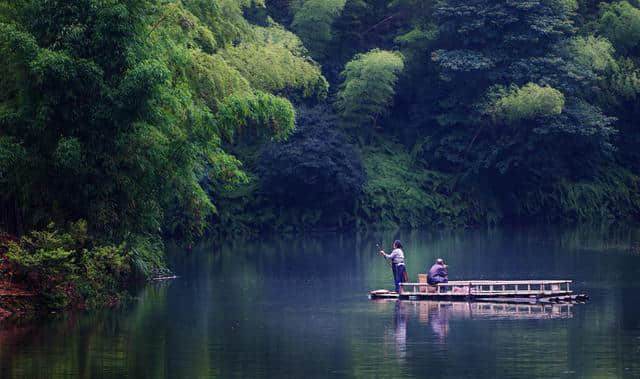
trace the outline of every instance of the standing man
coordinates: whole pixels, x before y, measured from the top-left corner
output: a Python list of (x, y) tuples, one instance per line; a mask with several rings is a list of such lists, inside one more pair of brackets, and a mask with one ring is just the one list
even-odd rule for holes
[(396, 240), (393, 244), (393, 249), (391, 254), (386, 254), (382, 249), (379, 253), (385, 257), (385, 258), (391, 260), (392, 268), (394, 279), (396, 292), (399, 294), (401, 291), (400, 283), (406, 282), (408, 281), (406, 271), (404, 255), (403, 248), (402, 244), (400, 240)]
[(438, 258), (433, 266), (429, 269), (427, 279), (428, 284), (432, 285), (436, 285), (438, 283), (448, 283), (448, 273), (447, 266), (442, 258)]

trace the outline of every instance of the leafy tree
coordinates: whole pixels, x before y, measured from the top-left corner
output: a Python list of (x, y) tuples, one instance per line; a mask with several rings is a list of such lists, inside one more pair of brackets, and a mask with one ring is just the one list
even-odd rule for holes
[(294, 16), (291, 25), (293, 29), (299, 36), (312, 53), (314, 57), (323, 57), (326, 49), (326, 44), (333, 38), (332, 27), (333, 21), (342, 11), (345, 5), (345, 0), (300, 0), (292, 3)]
[(346, 65), (342, 74), (343, 82), (336, 97), (336, 105), (344, 121), (355, 126), (361, 126), (368, 123), (375, 125), (379, 117), (386, 113), (395, 93), (395, 85), (404, 67), (403, 56), (398, 53), (375, 49), (365, 54), (358, 54)]
[[(476, 171), (480, 169), (505, 173), (513, 169), (532, 179), (538, 177), (530, 172), (546, 167), (542, 176), (563, 171), (556, 166), (564, 160), (547, 154), (530, 155), (526, 149), (535, 149), (535, 144), (551, 146), (559, 142), (558, 135), (563, 134), (575, 143), (571, 148), (576, 159), (602, 159), (594, 156), (593, 146), (597, 147), (596, 151), (605, 154), (611, 147), (610, 138), (614, 131), (611, 126), (614, 119), (604, 116), (598, 108), (581, 97), (597, 84), (598, 76), (596, 71), (609, 60), (606, 42), (597, 40), (570, 39), (574, 32), (572, 20), (577, 5), (571, 1), (545, 1), (488, 3), (482, 0), (464, 3), (456, 0), (443, 0), (436, 4), (434, 16), (440, 27), (440, 49), (433, 51), (432, 60), (437, 67), (442, 91), (435, 94), (446, 98), (438, 103), (438, 122), (443, 126), (456, 126), (455, 133), (443, 133), (442, 143), (437, 146), (438, 155)], [(484, 113), (483, 99), (495, 97), (497, 85), (503, 88), (514, 85), (519, 86), (493, 99), (490, 114)], [(488, 127), (486, 116), (518, 125), (517, 129)], [(581, 50), (582, 58), (575, 59), (565, 51)], [(591, 61), (591, 66), (584, 66), (596, 53), (600, 54), (601, 61)], [(576, 158), (584, 153), (584, 158)]]
[(253, 126), (255, 131), (264, 132), (265, 126), (268, 126), (268, 134), (272, 135), (277, 140), (281, 141), (287, 139), (294, 130), (295, 113), (291, 104), (288, 100), (274, 96), (270, 94), (258, 92), (259, 93), (248, 95), (233, 95), (228, 97), (220, 104), (218, 112), (216, 116), (219, 128), (230, 138), (234, 131), (248, 133), (247, 126)]
[(611, 43), (606, 38), (592, 36), (582, 37), (579, 36), (571, 40), (569, 45), (570, 55), (573, 61), (578, 65), (599, 73), (608, 72), (616, 69), (616, 63), (614, 55), (614, 49)]
[(321, 100), (327, 96), (328, 84), (317, 65), (311, 64), (306, 56), (306, 50), (298, 38), (293, 34), (279, 27), (268, 28), (255, 28), (256, 39), (253, 41), (227, 47), (221, 54), (225, 61), (241, 73), (251, 84), (254, 88), (301, 99), (306, 98)]
[(351, 203), (362, 190), (366, 177), (360, 155), (356, 148), (348, 142), (348, 137), (338, 130), (336, 118), (327, 107), (317, 107), (310, 109), (300, 108), (297, 120), (297, 130), (289, 140), (283, 143), (271, 145), (265, 148), (260, 159), (259, 170), (265, 192), (288, 204), (312, 204), (316, 207), (325, 207), (327, 203), (338, 204), (344, 209), (344, 203)]
[(512, 123), (544, 116), (558, 115), (562, 112), (565, 100), (561, 92), (549, 86), (540, 86), (534, 83), (530, 83), (520, 88), (514, 87), (497, 96), (499, 96), (492, 105), (491, 113), (495, 121), (508, 123)]
[[(305, 96), (324, 96), (328, 86), (315, 64), (307, 58), (298, 38), (276, 26), (254, 27), (243, 18), (243, 7), (261, 5), (254, 1), (199, 1), (156, 3), (145, 0), (82, 0), (71, 4), (62, 0), (49, 1), (0, 2), (0, 87), (0, 225), (18, 234), (56, 221), (61, 225), (70, 220), (87, 219), (90, 236), (113, 245), (126, 240), (134, 268), (148, 275), (163, 264), (161, 237), (169, 234), (192, 242), (209, 228), (217, 207), (214, 201), (220, 192), (248, 180), (240, 161), (223, 149), (223, 143), (239, 135), (286, 139), (294, 129), (294, 109), (289, 101), (262, 90), (284, 93), (297, 89)], [(228, 53), (237, 42), (239, 48), (252, 43), (256, 52), (274, 52), (269, 73), (260, 72), (259, 61), (245, 66)], [(204, 175), (219, 184), (214, 195), (204, 190), (198, 179)]]
[(628, 52), (637, 48), (640, 41), (640, 10), (626, 1), (620, 1), (609, 4), (604, 3), (602, 4), (600, 16), (597, 23), (597, 30), (604, 36), (612, 42), (616, 49), (623, 53)]
[[(112, 5), (85, 0), (66, 7), (58, 2), (25, 2), (16, 8), (17, 18), (10, 23), (1, 24), (0, 49), (3, 53), (2, 66), (13, 72), (2, 82), (2, 134), (26, 150), (27, 161), (21, 162), (21, 170), (27, 170), (27, 175), (15, 173), (10, 176), (25, 178), (19, 183), (11, 183), (9, 193), (18, 188), (25, 195), (15, 198), (26, 228), (38, 225), (43, 204), (52, 204), (54, 208), (44, 210), (55, 218), (87, 218), (92, 213), (93, 227), (99, 227), (100, 221), (119, 220), (122, 227), (140, 231), (152, 226), (142, 220), (153, 212), (154, 207), (137, 208), (145, 203), (154, 201), (123, 182), (118, 183), (116, 171), (129, 173), (132, 182), (145, 183), (146, 174), (126, 151), (134, 148), (135, 142), (125, 137), (135, 130), (136, 122), (145, 117), (149, 110), (148, 103), (169, 73), (159, 64), (146, 60), (136, 37), (145, 29), (140, 16), (146, 4), (142, 1), (132, 1), (125, 4)], [(67, 168), (77, 166), (82, 155), (88, 168), (69, 177)], [(121, 200), (121, 205), (113, 204), (109, 199)], [(124, 216), (128, 211), (141, 217)], [(31, 197), (43, 199), (34, 203)], [(10, 224), (18, 220), (5, 220)]]

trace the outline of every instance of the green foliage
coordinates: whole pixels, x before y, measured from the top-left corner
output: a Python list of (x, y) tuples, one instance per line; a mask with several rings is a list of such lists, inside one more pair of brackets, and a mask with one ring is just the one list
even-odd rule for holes
[[(207, 0), (185, 0), (175, 4), (177, 5), (168, 4), (164, 16), (173, 17), (177, 14), (182, 14), (187, 10), (196, 17), (194, 18), (187, 17), (177, 20), (179, 23), (173, 23), (174, 27), (179, 25), (184, 29), (190, 29), (197, 24), (204, 24), (193, 28), (197, 33), (205, 37), (202, 41), (206, 43), (214, 49), (226, 46), (235, 41), (243, 39), (250, 30), (250, 25), (243, 16), (243, 9), (251, 5), (260, 2), (251, 0), (217, 0), (214, 2)], [(190, 25), (190, 22), (197, 20), (200, 21)], [(195, 40), (201, 42), (200, 37)]]
[(500, 95), (492, 105), (491, 114), (495, 122), (501, 122), (509, 124), (519, 122), (523, 120), (530, 120), (538, 117), (561, 114), (565, 101), (563, 94), (559, 91), (549, 86), (540, 86), (534, 83), (530, 83), (522, 87), (513, 86)]
[(14, 247), (16, 264), (35, 272), (39, 266), (59, 282), (42, 290), (66, 304), (71, 295), (64, 297), (73, 276), (82, 297), (103, 301), (120, 280), (104, 272), (110, 266), (117, 270), (126, 245), (127, 263), (138, 276), (146, 277), (165, 272), (162, 238), (169, 235), (191, 244), (215, 226), (216, 203), (223, 193), (249, 182), (241, 161), (222, 147), (237, 136), (264, 141), (270, 138), (281, 141), (293, 133), (295, 114), (290, 102), (269, 92), (316, 101), (326, 97), (329, 85), (296, 36), (271, 22), (261, 28), (248, 23), (242, 12), (263, 7), (261, 1), (245, 0), (155, 2), (144, 0), (82, 0), (71, 4), (62, 0), (0, 3), (0, 227), (17, 234), (42, 228), (51, 221), (63, 224), (74, 219), (88, 219), (88, 239), (101, 243), (81, 248), (67, 246), (52, 232), (41, 239), (54, 241), (40, 252)]
[[(401, 48), (402, 54), (406, 57), (408, 61), (412, 61), (414, 59), (421, 59), (423, 55), (434, 43), (438, 37), (438, 29), (436, 25), (432, 24), (429, 24), (424, 27), (420, 25), (415, 26), (408, 32), (395, 37), (394, 43)], [(418, 64), (422, 64), (421, 60)]]
[(609, 72), (617, 67), (614, 55), (614, 48), (606, 38), (591, 36), (586, 37), (577, 37), (570, 41), (570, 55), (577, 64), (582, 67), (586, 67), (597, 72)]
[[(252, 129), (255, 133), (263, 133), (262, 128), (267, 128), (276, 140), (284, 140), (292, 133), (295, 127), (295, 112), (292, 105), (288, 100), (265, 93), (261, 92), (255, 94), (243, 95), (233, 95), (224, 99), (220, 106), (216, 117), (221, 128), (231, 137), (231, 133), (237, 129), (239, 133), (248, 134)], [(260, 129), (254, 128), (261, 125)]]
[(317, 65), (311, 63), (305, 56), (306, 52), (298, 38), (293, 34), (279, 27), (255, 28), (256, 40), (228, 47), (221, 53), (227, 63), (236, 69), (251, 83), (252, 87), (260, 90), (304, 98), (312, 97), (318, 100), (322, 100), (327, 96), (328, 84)]
[(602, 2), (600, 16), (597, 25), (598, 31), (604, 36), (611, 41), (617, 50), (624, 53), (632, 50), (636, 48), (640, 42), (640, 10), (626, 1), (621, 1), (608, 4)]
[(58, 141), (58, 145), (53, 155), (54, 159), (54, 163), (59, 169), (67, 170), (72, 174), (78, 174), (83, 170), (84, 160), (84, 154), (82, 146), (79, 140), (73, 137), (69, 138), (63, 138)]
[(15, 173), (13, 167), (25, 161), (25, 152), (21, 145), (16, 143), (11, 137), (0, 136), (0, 183), (5, 182), (5, 183), (13, 179), (9, 176)]
[(520, 193), (505, 197), (504, 209), (508, 211), (508, 216), (514, 218), (565, 223), (570, 222), (599, 221), (610, 219), (638, 219), (640, 207), (640, 179), (635, 175), (625, 170), (609, 168), (609, 170), (593, 180), (573, 181), (566, 179), (551, 183), (539, 188), (530, 188)]
[(479, 223), (483, 224), (495, 222), (495, 212), (474, 203), (470, 196), (454, 191), (454, 181), (452, 176), (424, 168), (412, 158), (411, 154), (402, 146), (392, 143), (378, 141), (379, 146), (372, 145), (364, 149), (363, 154), (367, 175), (369, 179), (359, 205), (358, 214), (363, 223), (395, 228), (404, 227), (414, 228), (473, 225)]
[(212, 110), (217, 109), (219, 102), (226, 97), (236, 93), (247, 93), (251, 91), (251, 86), (246, 78), (225, 59), (218, 54), (211, 55), (198, 50), (189, 50), (185, 57), (185, 75), (195, 95), (205, 103)]
[(283, 205), (320, 209), (331, 209), (331, 213), (353, 210), (353, 201), (361, 192), (366, 181), (366, 177), (359, 152), (352, 144), (348, 143), (346, 136), (337, 127), (336, 117), (325, 107), (317, 107), (312, 109), (299, 108), (295, 134), (285, 142), (268, 144), (261, 153), (258, 172), (263, 184), (263, 190), (273, 201)]
[(296, 130), (286, 141), (270, 142), (258, 151), (252, 150), (243, 159), (250, 170), (249, 183), (224, 194), (220, 202), (218, 215), (223, 232), (245, 234), (257, 231), (275, 231), (282, 232), (346, 229), (356, 227), (355, 209), (356, 201), (361, 194), (366, 178), (359, 149), (349, 142), (347, 135), (338, 128), (336, 116), (328, 105), (312, 107), (299, 106), (296, 110)]
[(579, 7), (578, 0), (549, 0), (547, 1), (543, 1), (542, 3), (550, 6), (550, 8), (560, 13), (565, 13), (563, 12), (571, 13), (576, 12)]
[(638, 95), (640, 92), (640, 72), (632, 60), (627, 58), (623, 58), (617, 62), (616, 68), (609, 81), (611, 87), (617, 98), (627, 101), (631, 101), (636, 100)]
[(95, 306), (105, 304), (109, 301), (115, 301), (122, 294), (126, 280), (131, 270), (130, 259), (123, 246), (95, 245), (88, 235), (86, 222), (79, 221), (70, 225), (67, 231), (58, 231), (52, 223), (46, 230), (32, 232), (22, 237), (16, 242), (10, 241), (6, 243), (6, 258), (22, 281), (44, 298), (47, 307), (51, 309), (59, 309), (71, 306)]
[(346, 0), (300, 0), (293, 3), (294, 17), (291, 25), (293, 29), (302, 40), (307, 48), (313, 53), (314, 57), (322, 57), (324, 56), (327, 43), (333, 38), (332, 29), (332, 25), (336, 17), (340, 15), (345, 5)]
[(404, 67), (403, 56), (398, 53), (375, 49), (365, 54), (357, 54), (345, 67), (341, 75), (343, 82), (337, 95), (336, 105), (342, 117), (346, 122), (355, 126), (362, 126), (367, 123), (375, 124), (378, 118), (386, 113), (395, 93), (395, 85)]

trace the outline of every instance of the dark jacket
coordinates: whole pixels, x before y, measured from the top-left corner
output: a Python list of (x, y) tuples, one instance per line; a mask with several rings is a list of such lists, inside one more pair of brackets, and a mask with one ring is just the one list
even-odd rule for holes
[(448, 282), (448, 273), (447, 269), (445, 265), (441, 265), (436, 263), (430, 269), (428, 273), (427, 280), (429, 284), (444, 283)]

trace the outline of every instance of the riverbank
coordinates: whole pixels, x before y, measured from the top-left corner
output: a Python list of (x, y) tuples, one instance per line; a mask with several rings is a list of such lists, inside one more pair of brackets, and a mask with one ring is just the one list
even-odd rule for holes
[(12, 283), (0, 282), (0, 321), (3, 321), (7, 319), (17, 319), (28, 318), (44, 311), (45, 310), (37, 306), (40, 302), (35, 294), (25, 290)]
[[(29, 290), (22, 284), (16, 283), (11, 280), (13, 276), (13, 272), (0, 248), (0, 321), (10, 318), (24, 318), (37, 313), (39, 308), (36, 304), (40, 303), (36, 294)], [(7, 234), (0, 234), (0, 246), (10, 238)]]
[(5, 233), (0, 235), (0, 319), (11, 317), (31, 317), (41, 313), (53, 312), (70, 309), (90, 309), (117, 305), (122, 299), (126, 298), (137, 281), (133, 268), (132, 255), (127, 247), (123, 244), (119, 246), (103, 245), (91, 239), (87, 232), (86, 224), (83, 220), (70, 224), (66, 229), (58, 229), (53, 224), (44, 230), (33, 231), (18, 238)]

